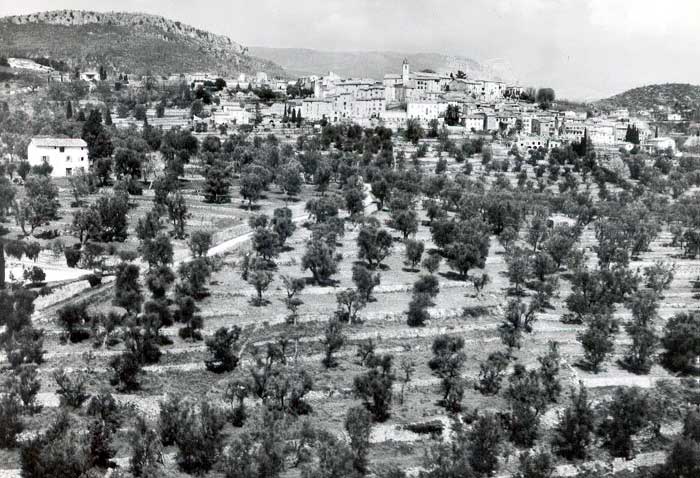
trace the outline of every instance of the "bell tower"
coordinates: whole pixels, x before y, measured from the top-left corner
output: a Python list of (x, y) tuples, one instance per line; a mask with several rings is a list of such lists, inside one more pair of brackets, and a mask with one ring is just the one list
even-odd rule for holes
[(407, 59), (405, 58), (404, 57), (402, 68), (402, 83), (405, 85), (409, 82), (410, 78), (410, 67)]

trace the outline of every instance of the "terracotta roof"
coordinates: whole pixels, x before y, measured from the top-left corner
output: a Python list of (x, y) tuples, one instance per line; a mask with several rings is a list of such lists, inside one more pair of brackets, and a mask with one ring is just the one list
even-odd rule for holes
[(41, 137), (32, 138), (31, 143), (36, 146), (43, 147), (87, 147), (87, 143), (83, 139), (77, 138), (63, 138)]

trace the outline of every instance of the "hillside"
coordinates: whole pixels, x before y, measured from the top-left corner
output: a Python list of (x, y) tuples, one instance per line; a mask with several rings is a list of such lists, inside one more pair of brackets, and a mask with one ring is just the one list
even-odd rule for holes
[(659, 84), (649, 85), (632, 89), (595, 103), (599, 108), (627, 108), (634, 111), (644, 109), (653, 109), (658, 106), (665, 107), (670, 107), (675, 110), (696, 109), (700, 106), (700, 86), (696, 85), (677, 83), (669, 83), (667, 84)]
[(287, 48), (250, 47), (251, 54), (268, 59), (280, 65), (287, 71), (296, 75), (325, 74), (331, 71), (342, 76), (382, 79), (385, 73), (400, 73), (403, 58), (407, 58), (414, 71), (429, 69), (439, 72), (453, 72), (461, 69), (471, 78), (500, 79), (507, 81), (513, 80), (514, 76), (508, 63), (502, 60), (491, 60), (482, 64), (470, 58), (432, 53), (411, 54), (385, 51), (363, 52), (356, 51), (346, 52), (324, 51), (309, 49)]
[(89, 68), (103, 65), (109, 70), (118, 72), (168, 74), (184, 72), (207, 71), (223, 74), (252, 73), (262, 70), (276, 76), (285, 74), (279, 66), (269, 61), (250, 56), (246, 48), (225, 36), (218, 35), (158, 16), (138, 13), (111, 12), (107, 13), (69, 10), (61, 10), (0, 18), (0, 56), (33, 58), (44, 57), (67, 63), (70, 67)]

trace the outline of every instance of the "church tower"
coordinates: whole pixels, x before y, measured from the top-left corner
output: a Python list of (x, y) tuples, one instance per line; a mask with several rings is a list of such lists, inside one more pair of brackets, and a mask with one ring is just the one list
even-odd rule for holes
[(402, 68), (402, 84), (407, 85), (410, 79), (410, 67), (407, 59), (405, 58), (404, 57)]

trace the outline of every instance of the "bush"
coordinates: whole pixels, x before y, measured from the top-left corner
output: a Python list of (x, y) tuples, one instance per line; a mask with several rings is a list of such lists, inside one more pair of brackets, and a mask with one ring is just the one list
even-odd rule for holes
[(91, 466), (90, 448), (85, 435), (69, 430), (70, 424), (66, 414), (61, 414), (47, 432), (38, 436), (23, 444), (20, 455), (22, 478), (53, 478), (76, 477), (84, 476)]
[(480, 369), (478, 382), (474, 387), (485, 395), (494, 395), (498, 393), (500, 389), (503, 376), (508, 365), (508, 358), (506, 354), (502, 352), (493, 352), (488, 357), (486, 361), (480, 365)]
[(501, 425), (495, 416), (488, 414), (478, 418), (474, 424), (469, 436), (470, 447), (472, 452), (469, 458), (469, 463), (474, 470), (486, 476), (490, 475), (497, 469), (498, 463), (498, 456), (502, 447), (503, 433), (501, 429)]
[(403, 426), (404, 429), (412, 432), (418, 434), (422, 434), (434, 436), (441, 436), (443, 432), (444, 428), (444, 423), (439, 420), (432, 420), (427, 422), (412, 423)]
[(171, 394), (166, 397), (166, 400), (160, 402), (159, 423), (160, 438), (163, 445), (168, 446), (174, 444), (182, 423), (182, 417), (189, 405), (180, 396)]
[(8, 360), (12, 368), (15, 369), (21, 365), (32, 363), (39, 364), (43, 363), (43, 330), (38, 330), (26, 325), (18, 332), (12, 335), (6, 344), (6, 351)]
[(113, 358), (109, 364), (113, 371), (113, 375), (110, 380), (110, 384), (125, 392), (137, 390), (141, 387), (137, 377), (141, 371), (141, 360), (132, 350), (126, 350), (121, 354)]
[(42, 268), (37, 266), (33, 266), (29, 269), (25, 269), (23, 273), (24, 279), (30, 281), (31, 285), (37, 285), (43, 283), (46, 278), (46, 275)]
[(155, 430), (150, 427), (145, 419), (141, 416), (137, 416), (136, 423), (133, 430), (129, 435), (129, 439), (132, 450), (132, 455), (130, 459), (130, 463), (131, 473), (136, 477), (152, 477), (161, 475), (157, 467), (162, 464), (162, 445)]
[(25, 411), (31, 414), (40, 411), (41, 406), (36, 404), (36, 399), (38, 391), (40, 390), (41, 384), (37, 376), (37, 367), (33, 364), (20, 365), (18, 374), (8, 381), (8, 385), (12, 393), (16, 393), (21, 401)]
[(92, 466), (102, 468), (106, 468), (110, 466), (111, 460), (115, 455), (115, 451), (111, 444), (111, 440), (114, 430), (105, 422), (101, 420), (93, 420), (88, 427), (89, 453)]
[(362, 399), (365, 406), (372, 414), (375, 420), (380, 421), (384, 421), (390, 416), (389, 412), (392, 400), (392, 388), (395, 376), (392, 371), (392, 361), (393, 357), (389, 355), (372, 360), (371, 367), (369, 371), (354, 378), (353, 389), (355, 396)]
[(81, 256), (81, 251), (74, 248), (67, 248), (63, 251), (65, 256), (67, 265), (70, 268), (75, 268), (80, 260)]
[(700, 355), (700, 314), (694, 312), (689, 313), (681, 313), (677, 314), (668, 321), (664, 329), (664, 334), (662, 340), (662, 344), (666, 351), (663, 356), (664, 364), (670, 369), (676, 372), (687, 373), (692, 372), (696, 370), (695, 362)]
[(93, 396), (90, 400), (87, 407), (87, 415), (98, 419), (108, 424), (113, 431), (117, 430), (121, 424), (122, 418), (120, 413), (119, 406), (112, 394), (108, 391), (103, 391)]
[(177, 462), (182, 471), (192, 474), (200, 474), (208, 472), (218, 460), (223, 448), (223, 443), (221, 432), (225, 423), (225, 416), (223, 411), (208, 402), (204, 401), (199, 404), (198, 410), (193, 405), (181, 417), (181, 426), (179, 432), (175, 438), (175, 442), (178, 448)]
[(407, 314), (407, 324), (412, 327), (419, 327), (425, 325), (425, 322), (430, 321), (430, 315), (427, 310), (427, 308), (430, 303), (430, 298), (424, 294), (415, 294), (409, 304), (409, 308)]
[(138, 257), (138, 253), (136, 251), (130, 250), (120, 250), (118, 254), (119, 257), (121, 261), (125, 262), (129, 262), (133, 261)]
[(78, 408), (91, 396), (85, 392), (87, 378), (80, 373), (76, 373), (73, 378), (68, 375), (64, 369), (60, 369), (53, 373), (53, 377), (58, 387), (57, 395), (60, 395), (60, 401), (62, 406), (68, 406), (74, 408)]
[(90, 337), (88, 326), (90, 322), (90, 317), (88, 314), (86, 301), (73, 304), (68, 304), (59, 309), (57, 313), (58, 317), (58, 323), (65, 331), (68, 335), (68, 339), (73, 343), (80, 342)]
[(87, 279), (89, 283), (92, 288), (96, 287), (102, 283), (102, 276), (100, 275), (95, 274), (92, 274), (88, 275)]
[(14, 393), (4, 393), (0, 399), (0, 448), (13, 448), (17, 443), (16, 438), (23, 430), (23, 424), (21, 417), (22, 406), (18, 396)]
[(213, 358), (209, 360), (205, 360), (205, 365), (208, 370), (217, 373), (232, 371), (238, 364), (238, 352), (236, 344), (240, 336), (240, 328), (235, 326), (229, 330), (224, 327), (217, 330), (212, 337), (206, 339), (206, 345)]

